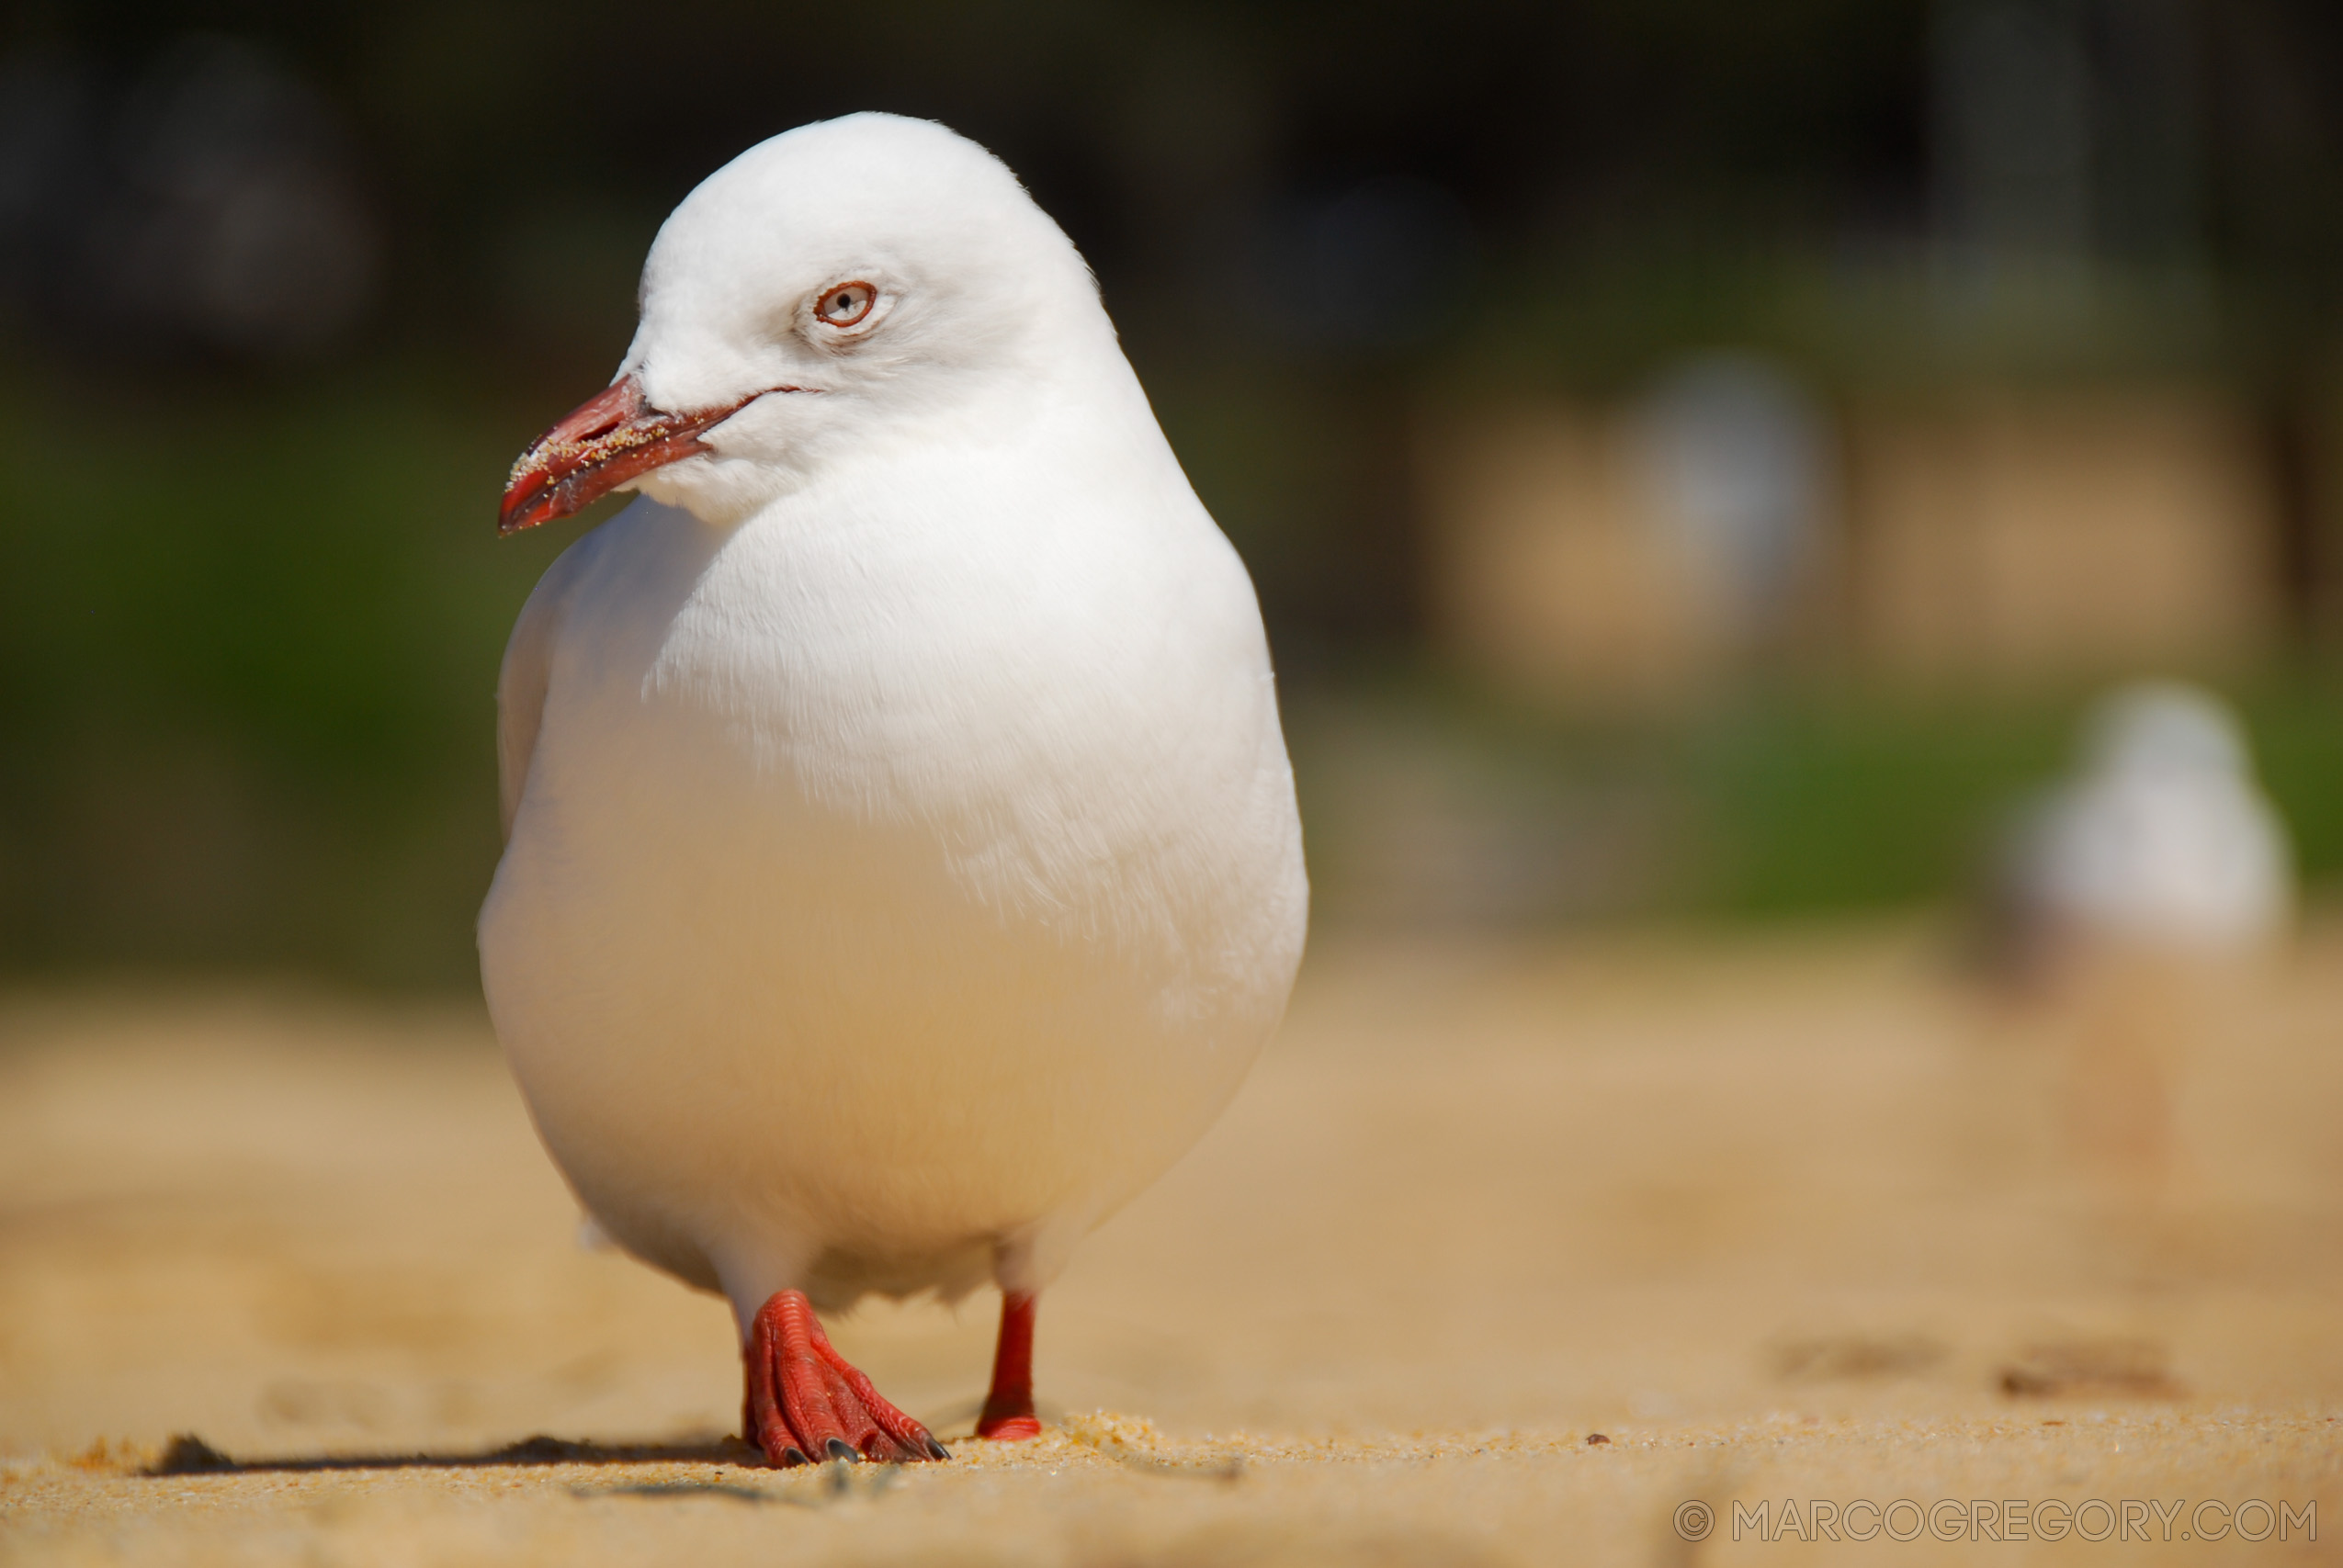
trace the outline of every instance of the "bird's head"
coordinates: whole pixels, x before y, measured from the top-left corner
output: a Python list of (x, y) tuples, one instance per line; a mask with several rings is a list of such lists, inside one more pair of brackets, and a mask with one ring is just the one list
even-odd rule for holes
[(515, 463), (500, 513), (500, 532), (510, 533), (573, 513), (612, 490), (636, 489), (716, 524), (743, 517), (840, 457), (874, 446), (905, 424), (984, 420), (1115, 340), (1089, 272), (1074, 247), (996, 157), (938, 124), (886, 115), (862, 114), (799, 128), (751, 148), (697, 186), (662, 225), (643, 268), (639, 330), (613, 384), (545, 433)]
[(2130, 684), (2100, 701), (2089, 717), (2087, 744), (2092, 766), (2103, 776), (2217, 779), (2250, 779), (2253, 770), (2244, 729), (2227, 705), (2208, 691), (2178, 682), (2152, 681)]

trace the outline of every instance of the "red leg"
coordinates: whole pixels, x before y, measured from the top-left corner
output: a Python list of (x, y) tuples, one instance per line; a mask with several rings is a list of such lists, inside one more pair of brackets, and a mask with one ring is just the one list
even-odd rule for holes
[(1035, 1413), (1032, 1393), (1032, 1347), (1036, 1312), (1036, 1297), (1008, 1292), (1004, 1298), (991, 1386), (977, 1428), (978, 1437), (1002, 1440), (1020, 1440), (1037, 1437), (1042, 1427)]
[(942, 1460), (949, 1455), (926, 1429), (878, 1395), (872, 1383), (831, 1345), (803, 1292), (777, 1292), (756, 1314), (745, 1350), (745, 1438), (762, 1447), (770, 1463), (783, 1467), (835, 1458), (893, 1461)]

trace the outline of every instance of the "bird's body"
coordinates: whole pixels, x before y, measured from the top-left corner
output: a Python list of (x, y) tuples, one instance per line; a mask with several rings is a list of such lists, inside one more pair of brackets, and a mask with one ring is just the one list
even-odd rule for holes
[[(482, 976), (494, 1021), (549, 1149), (594, 1217), (629, 1251), (733, 1301), (746, 1339), (778, 1292), (842, 1303), (867, 1291), (961, 1292), (990, 1276), (1028, 1303), (1085, 1232), (1172, 1163), (1228, 1100), (1284, 1010), (1307, 922), (1298, 824), (1260, 615), (1245, 570), (1181, 475), (1072, 249), (989, 155), (933, 125), (859, 116), (776, 138), (711, 179), (671, 220), (646, 271), (645, 327), (614, 391), (632, 422), (532, 449), (507, 500), (570, 469), (543, 452), (685, 452), (635, 479), (646, 498), (575, 545), (546, 576), (516, 627), (500, 689), (509, 843), (481, 918)], [(887, 197), (826, 224), (769, 212), (778, 189), (848, 159)], [(813, 255), (777, 326), (727, 282), (756, 246)], [(921, 254), (921, 245), (969, 252), (956, 268)]]
[(2235, 1032), (2225, 1025), (2231, 987), (2280, 949), (2293, 912), (2292, 859), (2284, 823), (2257, 784), (2245, 728), (2213, 694), (2173, 682), (2143, 682), (2117, 690), (2094, 707), (2079, 768), (2016, 821), (2004, 847), (1986, 950), (2012, 999), (2026, 1002), (2033, 1037), (2054, 1044), (2064, 1062), (2057, 1116), (2076, 1168), (2110, 1201), (2127, 1207), (2163, 1204), (2191, 1168), (2190, 1127), (2198, 1088), (2224, 1075)]
[(2030, 927), (2068, 942), (2115, 943), (2184, 956), (2212, 957), (2251, 952), (2274, 941), (2292, 916), (2292, 862), (2285, 829), (2257, 784), (2242, 729), (2216, 697), (2169, 682), (2143, 682), (2106, 698), (2094, 716), (2089, 760), (2082, 773), (2039, 806), (2023, 826), (2008, 875), (2013, 907), (2029, 911)]
[[(1040, 1284), (1072, 1240), (1171, 1163), (1231, 1094), (1280, 1013), (1297, 954), (1302, 888), (1275, 702), (1241, 567), (1192, 501), (1186, 516), (1119, 517), (1106, 498), (984, 483), (968, 470), (1018, 466), (983, 450), (891, 462), (849, 496), (818, 486), (725, 531), (646, 501), (572, 547), (533, 604), (509, 680), (548, 674), (533, 761), (481, 929), (490, 1004), (546, 1141), (603, 1227), (647, 1259), (753, 1308), (784, 1283), (844, 1301), (865, 1289), (965, 1291), (1005, 1248), (1011, 1285)], [(943, 543), (916, 507), (956, 493), (969, 501)]]

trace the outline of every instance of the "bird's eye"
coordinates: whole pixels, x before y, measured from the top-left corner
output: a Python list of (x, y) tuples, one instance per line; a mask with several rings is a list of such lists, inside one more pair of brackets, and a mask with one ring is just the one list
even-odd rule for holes
[(871, 312), (877, 293), (873, 285), (863, 281), (849, 281), (833, 286), (823, 293), (815, 304), (814, 312), (818, 320), (834, 328), (848, 328), (859, 323)]

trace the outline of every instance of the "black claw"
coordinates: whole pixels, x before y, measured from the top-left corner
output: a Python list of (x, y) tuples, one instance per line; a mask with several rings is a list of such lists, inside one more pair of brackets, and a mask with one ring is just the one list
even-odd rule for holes
[(804, 1451), (793, 1445), (785, 1446), (780, 1458), (781, 1468), (792, 1468), (811, 1463), (810, 1459)]
[(860, 1457), (855, 1449), (839, 1437), (833, 1437), (826, 1440), (825, 1452), (827, 1459), (856, 1461)]
[(929, 1459), (938, 1461), (949, 1460), (951, 1456), (948, 1450), (938, 1441), (931, 1436), (923, 1435), (922, 1440)]

